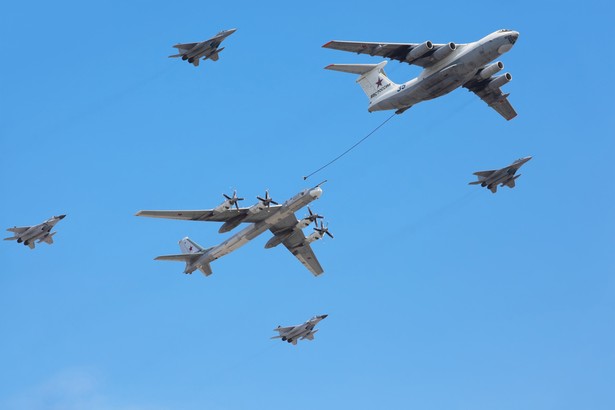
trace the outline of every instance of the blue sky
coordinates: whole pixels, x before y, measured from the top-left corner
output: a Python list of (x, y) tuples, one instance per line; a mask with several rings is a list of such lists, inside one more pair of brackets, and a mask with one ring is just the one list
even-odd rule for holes
[[(0, 227), (37, 223), (55, 214), (66, 213), (52, 247), (42, 244), (32, 251), (13, 242), (1, 242), (0, 309), (0, 409), (242, 409), (292, 405), (296, 409), (328, 408), (501, 409), (613, 409), (615, 405), (615, 290), (613, 157), (615, 153), (614, 84), (609, 75), (614, 62), (613, 2), (476, 2), (466, 5), (446, 0), (436, 4), (355, 2), (265, 3), (38, 2), (5, 4), (0, 19), (3, 42), (0, 134), (2, 204)], [(514, 80), (504, 87), (520, 116), (507, 123), (466, 89), (417, 106), (395, 118), (349, 155), (304, 183), (301, 177), (333, 158), (390, 116), (389, 112), (367, 113), (367, 101), (352, 75), (322, 70), (330, 63), (375, 63), (381, 60), (320, 48), (331, 39), (403, 42), (470, 42), (502, 27), (520, 31), (519, 42), (501, 59)], [(236, 188), (248, 206), (267, 189), (280, 202), (325, 178), (324, 194), (311, 208), (326, 216), (335, 237), (313, 245), (326, 273), (315, 279), (284, 249), (263, 250), (267, 234), (213, 264), (213, 276), (183, 275), (181, 264), (153, 261), (154, 256), (178, 252), (177, 240), (187, 235), (205, 247), (221, 242), (217, 224), (134, 218), (138, 209), (210, 209)], [(166, 57), (176, 42), (194, 42), (236, 26), (219, 61), (195, 67)], [(474, 171), (502, 166), (526, 154), (532, 156), (514, 190), (502, 189), (495, 195), (468, 184)], [(269, 339), (278, 324), (292, 324), (328, 312), (315, 341), (293, 346)], [(415, 67), (390, 62), (386, 73), (398, 83), (419, 73)]]

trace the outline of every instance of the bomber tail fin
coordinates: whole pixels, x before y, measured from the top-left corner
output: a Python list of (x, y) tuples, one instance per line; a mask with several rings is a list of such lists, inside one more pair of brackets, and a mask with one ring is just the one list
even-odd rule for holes
[(357, 81), (371, 102), (386, 91), (396, 88), (397, 84), (390, 80), (384, 71), (384, 67), (388, 61), (384, 61), (378, 64), (332, 64), (324, 68), (326, 69), (349, 73), (359, 74)]
[(184, 272), (185, 273), (190, 274), (198, 269), (206, 276), (212, 275), (212, 270), (209, 261), (200, 261), (197, 266), (195, 264), (200, 258), (203, 255), (208, 251), (187, 237), (180, 240), (179, 244), (182, 254), (166, 255), (156, 257), (155, 260), (179, 261), (187, 263)]

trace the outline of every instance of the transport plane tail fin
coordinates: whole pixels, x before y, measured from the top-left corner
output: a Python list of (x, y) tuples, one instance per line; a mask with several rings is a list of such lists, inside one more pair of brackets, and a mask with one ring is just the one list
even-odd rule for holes
[(325, 69), (349, 73), (359, 74), (357, 81), (369, 99), (370, 103), (384, 93), (395, 89), (399, 86), (389, 79), (384, 71), (384, 67), (388, 61), (384, 61), (378, 64), (333, 64), (325, 67)]

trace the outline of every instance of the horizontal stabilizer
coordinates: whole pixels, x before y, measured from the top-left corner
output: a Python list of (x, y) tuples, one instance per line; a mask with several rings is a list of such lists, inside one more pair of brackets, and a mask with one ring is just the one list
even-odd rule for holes
[(384, 61), (378, 64), (332, 64), (324, 68), (325, 69), (361, 75), (365, 74), (375, 69), (384, 67), (388, 61)]
[(168, 56), (168, 58), (176, 58), (181, 57), (184, 55), (182, 54), (176, 54)]
[(176, 261), (185, 262), (190, 262), (196, 259), (201, 256), (204, 252), (201, 252), (197, 253), (185, 254), (165, 255), (159, 256), (154, 259), (156, 260)]
[(470, 185), (475, 185), (480, 184), (483, 182), (481, 181), (475, 181), (467, 183)]

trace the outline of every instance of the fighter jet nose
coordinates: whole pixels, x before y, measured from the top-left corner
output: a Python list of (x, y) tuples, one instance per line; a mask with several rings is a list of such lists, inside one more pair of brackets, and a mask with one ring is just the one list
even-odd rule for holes
[(62, 215), (57, 216), (58, 219), (63, 219), (67, 216), (64, 214)]
[(318, 198), (321, 196), (323, 191), (322, 190), (320, 187), (317, 187), (313, 189), (308, 193), (313, 197), (316, 198)]
[(325, 315), (321, 315), (321, 319), (327, 318), (328, 316), (328, 314), (323, 314)]

